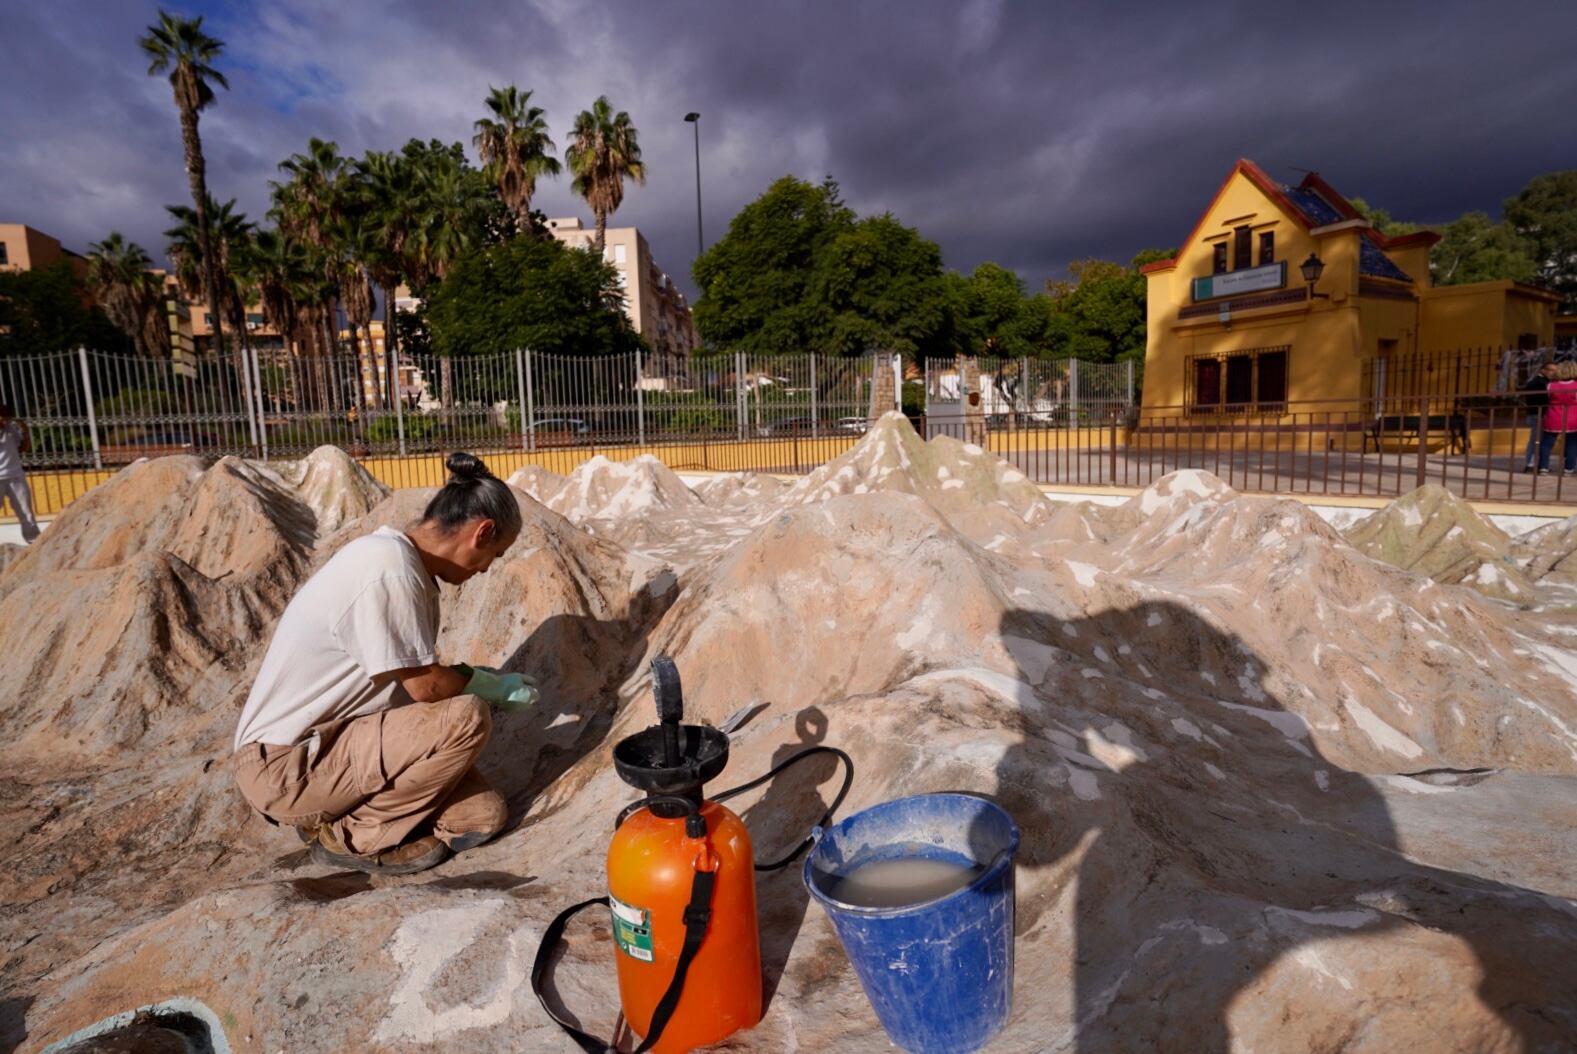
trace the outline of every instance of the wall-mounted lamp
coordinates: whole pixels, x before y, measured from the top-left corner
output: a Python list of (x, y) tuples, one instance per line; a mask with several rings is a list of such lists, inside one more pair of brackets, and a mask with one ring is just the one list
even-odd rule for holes
[(1311, 301), (1316, 298), (1329, 299), (1329, 294), (1316, 293), (1314, 289), (1325, 268), (1325, 263), (1312, 251), (1309, 256), (1300, 266), (1300, 270), (1307, 285), (1308, 297)]

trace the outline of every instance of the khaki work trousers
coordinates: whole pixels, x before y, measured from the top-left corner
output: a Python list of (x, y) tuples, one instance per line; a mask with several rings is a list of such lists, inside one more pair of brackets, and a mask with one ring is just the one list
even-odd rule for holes
[(430, 822), (435, 835), (446, 844), (465, 834), (496, 834), (506, 822), (506, 803), (473, 765), (490, 736), (491, 718), (486, 704), (468, 696), (435, 703), (412, 703), (370, 715), (317, 727), (314, 736), (294, 746), (250, 744), (237, 750), (231, 762), (241, 794), (256, 809), (278, 823), (303, 827), (330, 824), (348, 849), (369, 856), (402, 843), (422, 822)]

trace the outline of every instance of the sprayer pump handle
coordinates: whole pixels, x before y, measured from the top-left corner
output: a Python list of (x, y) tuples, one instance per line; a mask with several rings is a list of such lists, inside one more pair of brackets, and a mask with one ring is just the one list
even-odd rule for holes
[(683, 714), (682, 686), (679, 673), (673, 660), (667, 656), (657, 656), (651, 662), (654, 693), (659, 720), (665, 724), (676, 724), (682, 720)]

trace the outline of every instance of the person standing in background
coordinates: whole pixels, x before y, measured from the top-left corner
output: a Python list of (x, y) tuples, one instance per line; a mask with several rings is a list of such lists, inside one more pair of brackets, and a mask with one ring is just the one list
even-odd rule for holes
[(24, 542), (30, 544), (40, 533), (33, 511), (30, 493), (21, 457), (31, 450), (31, 438), (26, 424), (15, 416), (10, 404), (0, 404), (0, 508), (8, 502), (18, 519)]
[(1548, 405), (1544, 414), (1539, 456), (1538, 473), (1549, 472), (1551, 456), (1557, 438), (1562, 438), (1564, 471), (1567, 475), (1577, 473), (1577, 360), (1567, 360), (1555, 364), (1555, 377), (1547, 385)]
[(1540, 443), (1542, 417), (1549, 404), (1547, 391), (1550, 381), (1555, 379), (1556, 371), (1554, 362), (1545, 362), (1528, 382), (1523, 391), (1523, 402), (1528, 419), (1529, 435), (1524, 458), (1524, 473), (1536, 472), (1536, 460)]

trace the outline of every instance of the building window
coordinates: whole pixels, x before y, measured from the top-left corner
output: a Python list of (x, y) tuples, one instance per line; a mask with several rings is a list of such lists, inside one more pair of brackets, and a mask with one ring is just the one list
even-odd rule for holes
[(1237, 413), (1247, 412), (1274, 413), (1284, 412), (1288, 393), (1288, 347), (1252, 349), (1215, 356), (1197, 356), (1188, 360), (1190, 383), (1187, 390), (1193, 411)]
[(1252, 246), (1252, 234), (1249, 226), (1241, 226), (1234, 229), (1234, 269), (1245, 269), (1253, 266), (1251, 254)]
[(614, 247), (614, 262), (621, 265), (627, 263), (627, 246), (623, 244), (619, 244)]
[(1275, 238), (1274, 231), (1269, 230), (1260, 232), (1259, 239), (1259, 253), (1258, 264), (1262, 267), (1275, 262)]
[(5, 242), (0, 242), (0, 266), (5, 266), (9, 264), (7, 246)]
[(1219, 241), (1213, 247), (1214, 252), (1212, 270), (1212, 274), (1222, 274), (1228, 271), (1228, 247), (1226, 241)]

